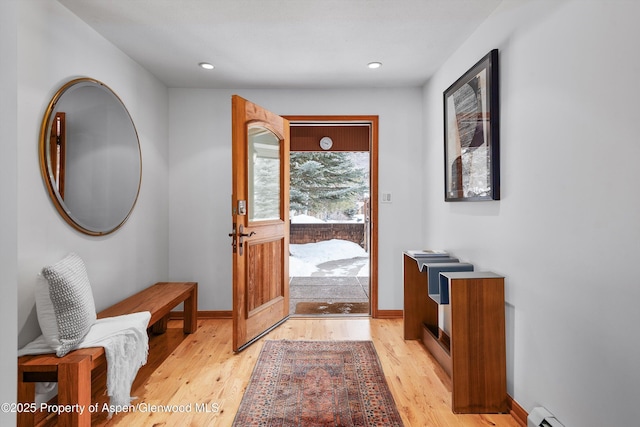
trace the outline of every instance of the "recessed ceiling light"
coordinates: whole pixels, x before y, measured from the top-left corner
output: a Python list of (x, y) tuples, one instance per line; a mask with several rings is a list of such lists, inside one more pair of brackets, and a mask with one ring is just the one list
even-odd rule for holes
[(202, 62), (198, 64), (201, 68), (209, 70), (214, 69), (214, 65), (211, 64), (206, 62)]
[(371, 62), (368, 64), (368, 68), (372, 69), (376, 69), (381, 67), (382, 65), (382, 63), (380, 62)]

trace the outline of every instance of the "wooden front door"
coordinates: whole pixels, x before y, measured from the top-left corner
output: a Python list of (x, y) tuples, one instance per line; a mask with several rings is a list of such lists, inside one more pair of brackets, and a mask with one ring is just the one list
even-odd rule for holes
[(289, 246), (289, 121), (270, 112), (234, 94), (232, 98), (232, 199), (233, 279), (233, 350), (239, 352), (285, 320), (289, 314), (289, 275), (288, 268)]

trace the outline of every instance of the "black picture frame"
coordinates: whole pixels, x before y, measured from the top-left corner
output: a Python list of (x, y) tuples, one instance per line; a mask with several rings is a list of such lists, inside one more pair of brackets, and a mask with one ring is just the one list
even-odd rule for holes
[(493, 49), (443, 92), (444, 116), (444, 153), (445, 201), (473, 201), (500, 200), (499, 117), (499, 81), (498, 50)]

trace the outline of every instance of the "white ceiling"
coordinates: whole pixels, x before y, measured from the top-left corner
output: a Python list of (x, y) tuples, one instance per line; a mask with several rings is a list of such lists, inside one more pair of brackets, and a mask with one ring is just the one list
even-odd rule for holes
[[(412, 87), (422, 85), (498, 5), (502, 0), (58, 0), (107, 39), (155, 75), (169, 87), (232, 88), (302, 88)], [(196, 65), (203, 61), (212, 63), (216, 69), (207, 72)], [(380, 61), (384, 65), (376, 70), (369, 70), (366, 64), (373, 61)]]

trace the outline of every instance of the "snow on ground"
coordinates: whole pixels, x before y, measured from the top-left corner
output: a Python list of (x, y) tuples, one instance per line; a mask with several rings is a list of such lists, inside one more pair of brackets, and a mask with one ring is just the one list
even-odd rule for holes
[(364, 219), (364, 214), (357, 214), (353, 216), (353, 219), (349, 220), (342, 219), (340, 220), (327, 220), (327, 221), (311, 216), (304, 214), (298, 215), (290, 215), (290, 223), (302, 224), (325, 223), (363, 223)]
[(291, 216), (289, 220), (293, 223), (322, 223), (326, 222), (318, 218), (312, 216), (301, 214), (303, 215), (299, 215)]
[(290, 253), (292, 256), (314, 265), (318, 265), (325, 262), (362, 257), (367, 257), (368, 255), (361, 246), (353, 242), (336, 239), (325, 241), (321, 241), (316, 243), (298, 244), (290, 244)]
[[(292, 277), (300, 277), (311, 276), (311, 274), (319, 270), (317, 266), (331, 261), (348, 260), (355, 258), (368, 258), (368, 254), (362, 247), (355, 243), (343, 240), (335, 239), (331, 240), (304, 244), (290, 244), (290, 250), (289, 275)], [(368, 264), (362, 268), (366, 270), (366, 274), (361, 275), (368, 275)]]

